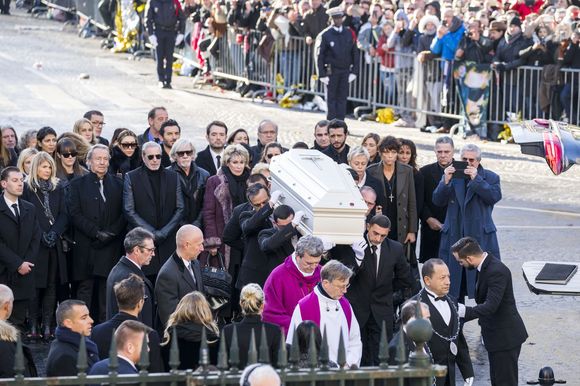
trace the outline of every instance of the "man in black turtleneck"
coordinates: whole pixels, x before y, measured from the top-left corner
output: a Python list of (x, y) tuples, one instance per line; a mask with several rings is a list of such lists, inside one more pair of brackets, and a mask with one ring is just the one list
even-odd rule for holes
[(330, 143), (328, 128), (329, 120), (321, 120), (315, 125), (314, 132), (315, 141), (312, 149), (318, 150), (323, 152), (329, 147)]
[(140, 226), (154, 233), (156, 250), (150, 265), (144, 267), (143, 271), (153, 283), (159, 269), (175, 249), (175, 234), (184, 214), (184, 203), (178, 174), (172, 170), (161, 168), (162, 149), (160, 145), (154, 142), (146, 142), (142, 148), (143, 166), (136, 169), (126, 174), (124, 184), (124, 210), (130, 229)]
[(328, 129), (330, 144), (323, 153), (328, 156), (337, 163), (342, 164), (340, 163), (348, 164), (347, 158), (350, 148), (346, 143), (348, 135), (348, 129), (347, 125), (343, 120), (333, 119), (328, 124)]

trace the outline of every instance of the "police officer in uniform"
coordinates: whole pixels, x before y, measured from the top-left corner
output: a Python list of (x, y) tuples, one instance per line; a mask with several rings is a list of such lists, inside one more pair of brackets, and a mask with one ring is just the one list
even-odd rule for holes
[(150, 43), (156, 49), (157, 65), (157, 70), (160, 88), (172, 89), (171, 82), (172, 70), (174, 47), (180, 45), (184, 38), (185, 22), (185, 16), (180, 4), (177, 0), (149, 0), (146, 15), (146, 25)]
[(359, 51), (352, 33), (349, 28), (343, 27), (344, 13), (340, 7), (328, 9), (327, 13), (332, 17), (332, 25), (321, 32), (321, 37), (318, 56), (318, 73), (320, 81), (327, 86), (327, 120), (335, 119), (344, 120), (346, 113), (346, 109), (348, 93), (348, 84), (356, 79), (356, 74), (358, 74), (359, 58)]

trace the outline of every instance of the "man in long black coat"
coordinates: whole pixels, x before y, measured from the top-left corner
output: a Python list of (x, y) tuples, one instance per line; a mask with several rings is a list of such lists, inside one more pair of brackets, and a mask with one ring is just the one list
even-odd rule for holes
[(513, 291), (511, 272), (500, 260), (482, 250), (476, 239), (469, 237), (463, 237), (452, 246), (451, 250), (458, 263), (468, 269), (475, 269), (479, 271), (475, 289), (475, 300), (477, 304), (475, 307), (469, 307), (459, 304), (459, 315), (465, 317), (465, 321), (478, 319), (484, 344), (489, 356), (491, 382), (492, 386), (518, 385), (518, 360), (522, 345), (526, 340), (528, 336), (524, 323), (518, 312)]
[(154, 142), (148, 142), (143, 145), (142, 152), (143, 166), (125, 174), (123, 196), (124, 212), (130, 229), (140, 226), (154, 234), (155, 238), (156, 252), (150, 264), (144, 268), (144, 273), (153, 281), (159, 270), (175, 249), (175, 235), (184, 215), (184, 206), (179, 177), (174, 171), (161, 168), (161, 146)]
[(444, 169), (453, 162), (454, 146), (452, 137), (444, 136), (437, 139), (435, 143), (435, 151), (437, 162), (423, 166), (420, 171), (424, 178), (424, 187), (423, 208), (421, 214), (421, 229), (420, 256), (419, 261), (422, 263), (432, 258), (437, 258), (440, 244), (441, 234), (441, 229), (445, 221), (447, 206), (438, 206), (434, 204), (432, 200), (433, 192), (442, 178)]
[(268, 260), (272, 264), (276, 263), (276, 267), (295, 251), (294, 245), (297, 241), (300, 234), (297, 232), (296, 228), (305, 214), (301, 211), (295, 212), (289, 205), (278, 205), (273, 212), (274, 227), (263, 230), (259, 232), (258, 237), (259, 246), (261, 250), (266, 256)]
[(119, 310), (117, 301), (114, 290), (115, 285), (133, 274), (137, 275), (144, 281), (145, 289), (144, 303), (141, 311), (139, 315), (139, 320), (148, 326), (154, 329), (155, 311), (154, 288), (150, 280), (146, 278), (141, 268), (149, 264), (154, 253), (154, 244), (153, 235), (148, 231), (142, 228), (138, 227), (132, 230), (126, 235), (124, 243), (125, 250), (125, 254), (111, 271), (107, 279), (106, 288), (106, 311), (107, 320), (110, 320)]
[(35, 294), (35, 287), (33, 271), (40, 242), (40, 229), (37, 221), (36, 210), (34, 205), (20, 198), (24, 188), (23, 175), (16, 167), (8, 167), (2, 170), (0, 177), (0, 183), (4, 192), (0, 202), (0, 284), (4, 284), (11, 288), (14, 294), (13, 310), (9, 321), (23, 332), (27, 308), (29, 302)]
[(74, 230), (74, 239), (72, 269), (72, 279), (78, 283), (77, 298), (85, 302), (90, 310), (93, 297), (93, 288), (96, 281), (98, 290), (98, 320), (106, 321), (106, 279), (122, 253), (122, 244), (126, 228), (126, 221), (123, 215), (123, 188), (121, 179), (108, 173), (109, 159), (109, 151), (107, 147), (99, 144), (92, 147), (87, 156), (87, 162), (91, 173), (75, 179), (71, 181), (67, 202), (71, 220)]
[(413, 284), (409, 273), (410, 268), (403, 251), (403, 247), (400, 243), (387, 238), (390, 228), (390, 222), (387, 216), (381, 215), (375, 215), (369, 222), (364, 238), (351, 246), (345, 245), (337, 246), (330, 251), (331, 258), (339, 260), (353, 270), (354, 274), (348, 291), (346, 295), (353, 309), (358, 322), (361, 327), (361, 335), (363, 346), (363, 354), (360, 366), (371, 366), (378, 365), (379, 346), (382, 323), (386, 321), (387, 339), (391, 339), (393, 335), (393, 287), (407, 288)]

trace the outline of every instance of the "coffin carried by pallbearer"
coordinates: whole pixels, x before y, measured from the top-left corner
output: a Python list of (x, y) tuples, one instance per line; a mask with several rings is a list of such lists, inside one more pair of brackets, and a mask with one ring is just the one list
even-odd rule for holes
[(350, 173), (318, 150), (292, 149), (284, 154), (274, 157), (270, 165), (270, 171), (272, 179), (272, 191), (280, 190), (282, 194), (277, 204), (290, 205), (295, 211), (303, 211), (305, 215), (297, 229), (303, 234), (311, 234), (337, 244), (350, 244), (361, 238), (365, 225), (365, 215), (367, 207)]

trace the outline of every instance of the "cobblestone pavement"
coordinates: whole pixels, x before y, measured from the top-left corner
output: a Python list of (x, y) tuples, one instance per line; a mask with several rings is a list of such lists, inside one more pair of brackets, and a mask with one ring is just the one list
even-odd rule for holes
[[(152, 106), (166, 105), (170, 115), (183, 126), (183, 135), (193, 139), (200, 149), (203, 145), (205, 124), (215, 119), (225, 121), (230, 128), (244, 127), (251, 132), (251, 140), (255, 143), (255, 129), (260, 119), (271, 118), (280, 124), (280, 141), (287, 146), (299, 140), (313, 141), (312, 129), (316, 121), (325, 118), (319, 113), (285, 110), (271, 104), (254, 103), (233, 93), (207, 88), (193, 88), (191, 78), (174, 79), (174, 90), (157, 89), (153, 62), (149, 59), (131, 61), (126, 54), (114, 54), (100, 49), (98, 39), (79, 39), (72, 28), (50, 21), (32, 19), (17, 10), (12, 17), (0, 16), (0, 124), (13, 124), (19, 132), (48, 125), (61, 132), (72, 129), (73, 122), (89, 109), (98, 109), (104, 112), (106, 120), (105, 136), (110, 136), (116, 127), (128, 127), (140, 134), (146, 126), (146, 113)], [(494, 214), (504, 261), (512, 271), (517, 302), (530, 336), (522, 349), (520, 360), (520, 384), (537, 377), (538, 369), (545, 365), (552, 365), (558, 378), (567, 379), (569, 384), (579, 384), (580, 371), (577, 367), (580, 347), (572, 337), (579, 331), (580, 297), (536, 296), (528, 290), (523, 278), (521, 268), (523, 262), (533, 260), (579, 261), (580, 231), (580, 167), (575, 167), (563, 175), (554, 177), (542, 159), (520, 155), (519, 146), (482, 143), (484, 166), (499, 173), (502, 179), (503, 200), (497, 206)], [(382, 135), (390, 134), (415, 140), (419, 149), (419, 164), (433, 163), (432, 145), (436, 137), (413, 129), (394, 128), (384, 125), (347, 120), (352, 135), (348, 143), (357, 144), (366, 132), (374, 131)], [(469, 322), (465, 328), (476, 370), (476, 385), (490, 385), (487, 356), (480, 343), (479, 328), (475, 322)], [(89, 74), (89, 79), (79, 79), (81, 73)], [(41, 354), (46, 349), (39, 346), (36, 350)]]

